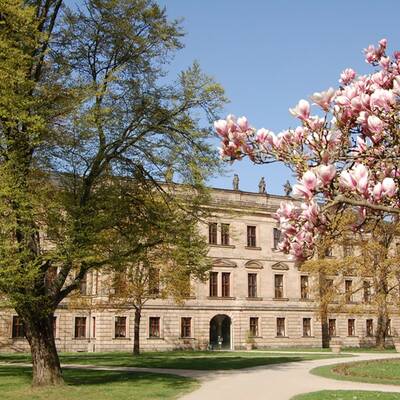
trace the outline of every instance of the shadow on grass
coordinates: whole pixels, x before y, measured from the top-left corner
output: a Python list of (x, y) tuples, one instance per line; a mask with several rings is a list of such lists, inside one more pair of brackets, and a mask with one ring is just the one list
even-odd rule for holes
[[(329, 353), (325, 355), (289, 354), (270, 353), (250, 352), (181, 352), (147, 352), (135, 357), (130, 353), (122, 353), (118, 352), (106, 353), (65, 353), (60, 355), (61, 363), (66, 364), (93, 365), (101, 366), (155, 368), (205, 370), (205, 371), (214, 370), (230, 370), (282, 363), (295, 362), (313, 359), (333, 358), (334, 356)], [(0, 354), (0, 361), (13, 363), (30, 362), (30, 356), (26, 354)]]
[[(143, 372), (131, 372), (109, 371), (88, 370), (68, 369), (63, 369), (63, 376), (66, 384), (70, 386), (106, 385), (108, 384), (129, 382), (134, 383), (139, 380), (141, 385), (154, 385), (156, 384), (171, 385), (179, 389), (179, 386), (185, 387), (190, 379), (168, 374), (158, 374)], [(32, 371), (30, 367), (7, 366), (0, 366), (0, 389), (3, 384), (8, 385), (11, 379), (20, 381), (20, 383), (30, 385), (32, 378)]]

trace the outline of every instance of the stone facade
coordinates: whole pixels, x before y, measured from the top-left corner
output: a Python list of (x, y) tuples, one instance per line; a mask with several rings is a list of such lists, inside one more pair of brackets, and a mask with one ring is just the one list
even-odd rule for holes
[[(317, 317), (316, 305), (309, 290), (312, 278), (303, 273), (293, 261), (276, 249), (273, 240), (277, 238), (276, 223), (272, 216), (281, 201), (287, 197), (245, 192), (237, 190), (212, 189), (212, 210), (215, 217), (210, 223), (216, 224), (211, 228), (207, 225), (202, 226), (205, 236), (211, 240), (209, 255), (213, 260), (214, 284), (193, 282), (193, 296), (185, 301), (184, 305), (176, 305), (172, 300), (152, 299), (144, 307), (141, 323), (141, 350), (164, 350), (182, 348), (204, 349), (221, 346), (228, 349), (242, 349), (249, 345), (259, 348), (294, 346), (321, 346), (321, 324)], [(99, 299), (108, 299), (97, 273), (91, 273), (87, 280), (87, 307), (73, 308), (65, 300), (56, 312), (55, 335), (59, 351), (130, 351), (133, 346), (134, 309), (116, 310), (95, 306)], [(340, 337), (345, 345), (373, 344), (374, 339), (367, 333), (367, 323), (375, 329), (376, 323), (374, 316), (367, 313), (354, 315), (343, 313), (329, 316), (335, 329), (334, 335)], [(0, 351), (21, 351), (29, 349), (27, 343), (20, 335), (14, 310), (3, 310), (0, 314)], [(400, 331), (400, 320), (393, 318), (392, 326)], [(348, 319), (354, 319), (354, 330), (350, 332)], [(361, 301), (361, 293), (356, 293), (354, 301)]]

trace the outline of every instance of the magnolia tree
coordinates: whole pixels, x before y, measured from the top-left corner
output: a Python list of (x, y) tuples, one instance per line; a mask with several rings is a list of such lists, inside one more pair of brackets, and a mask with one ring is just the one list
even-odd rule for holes
[(311, 95), (312, 106), (304, 98), (289, 112), (300, 121), (299, 126), (276, 134), (264, 128), (258, 129), (251, 126), (246, 117), (236, 118), (230, 114), (225, 120), (218, 120), (213, 124), (222, 141), (221, 154), (224, 159), (236, 161), (247, 155), (253, 162), (263, 164), (280, 161), (295, 171), (298, 181), (293, 187), (293, 196), (299, 198), (301, 202), (282, 202), (276, 214), (282, 231), (281, 250), (290, 254), (297, 260), (305, 260), (313, 255), (316, 241), (322, 234), (332, 232), (333, 226), (331, 216), (349, 209), (358, 214), (358, 220), (349, 228), (359, 232), (369, 220), (396, 219), (400, 211), (400, 166), (398, 162), (400, 155), (400, 51), (395, 51), (392, 57), (386, 53), (387, 39), (381, 39), (377, 48), (371, 45), (364, 50), (366, 62), (375, 69), (369, 75), (359, 75), (351, 68), (345, 69), (340, 76), (339, 87)]

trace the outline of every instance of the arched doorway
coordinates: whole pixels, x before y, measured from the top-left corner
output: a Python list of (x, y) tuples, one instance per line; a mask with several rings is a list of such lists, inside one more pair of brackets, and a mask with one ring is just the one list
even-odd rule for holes
[(219, 338), (223, 338), (222, 339), (221, 349), (231, 349), (231, 318), (224, 314), (219, 314), (215, 316), (210, 320), (210, 344), (214, 350), (219, 348)]

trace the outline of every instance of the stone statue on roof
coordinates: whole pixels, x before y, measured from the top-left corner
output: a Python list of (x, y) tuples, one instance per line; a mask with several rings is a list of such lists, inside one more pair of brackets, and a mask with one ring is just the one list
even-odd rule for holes
[(259, 185), (258, 183), (259, 193), (265, 193), (266, 191), (266, 185), (264, 177), (263, 176), (260, 180)]
[(285, 184), (283, 185), (284, 191), (286, 196), (290, 196), (290, 195), (292, 191), (292, 187), (289, 181), (287, 180)]
[(233, 180), (232, 184), (233, 182), (233, 190), (239, 190), (239, 178), (238, 174), (234, 174)]

